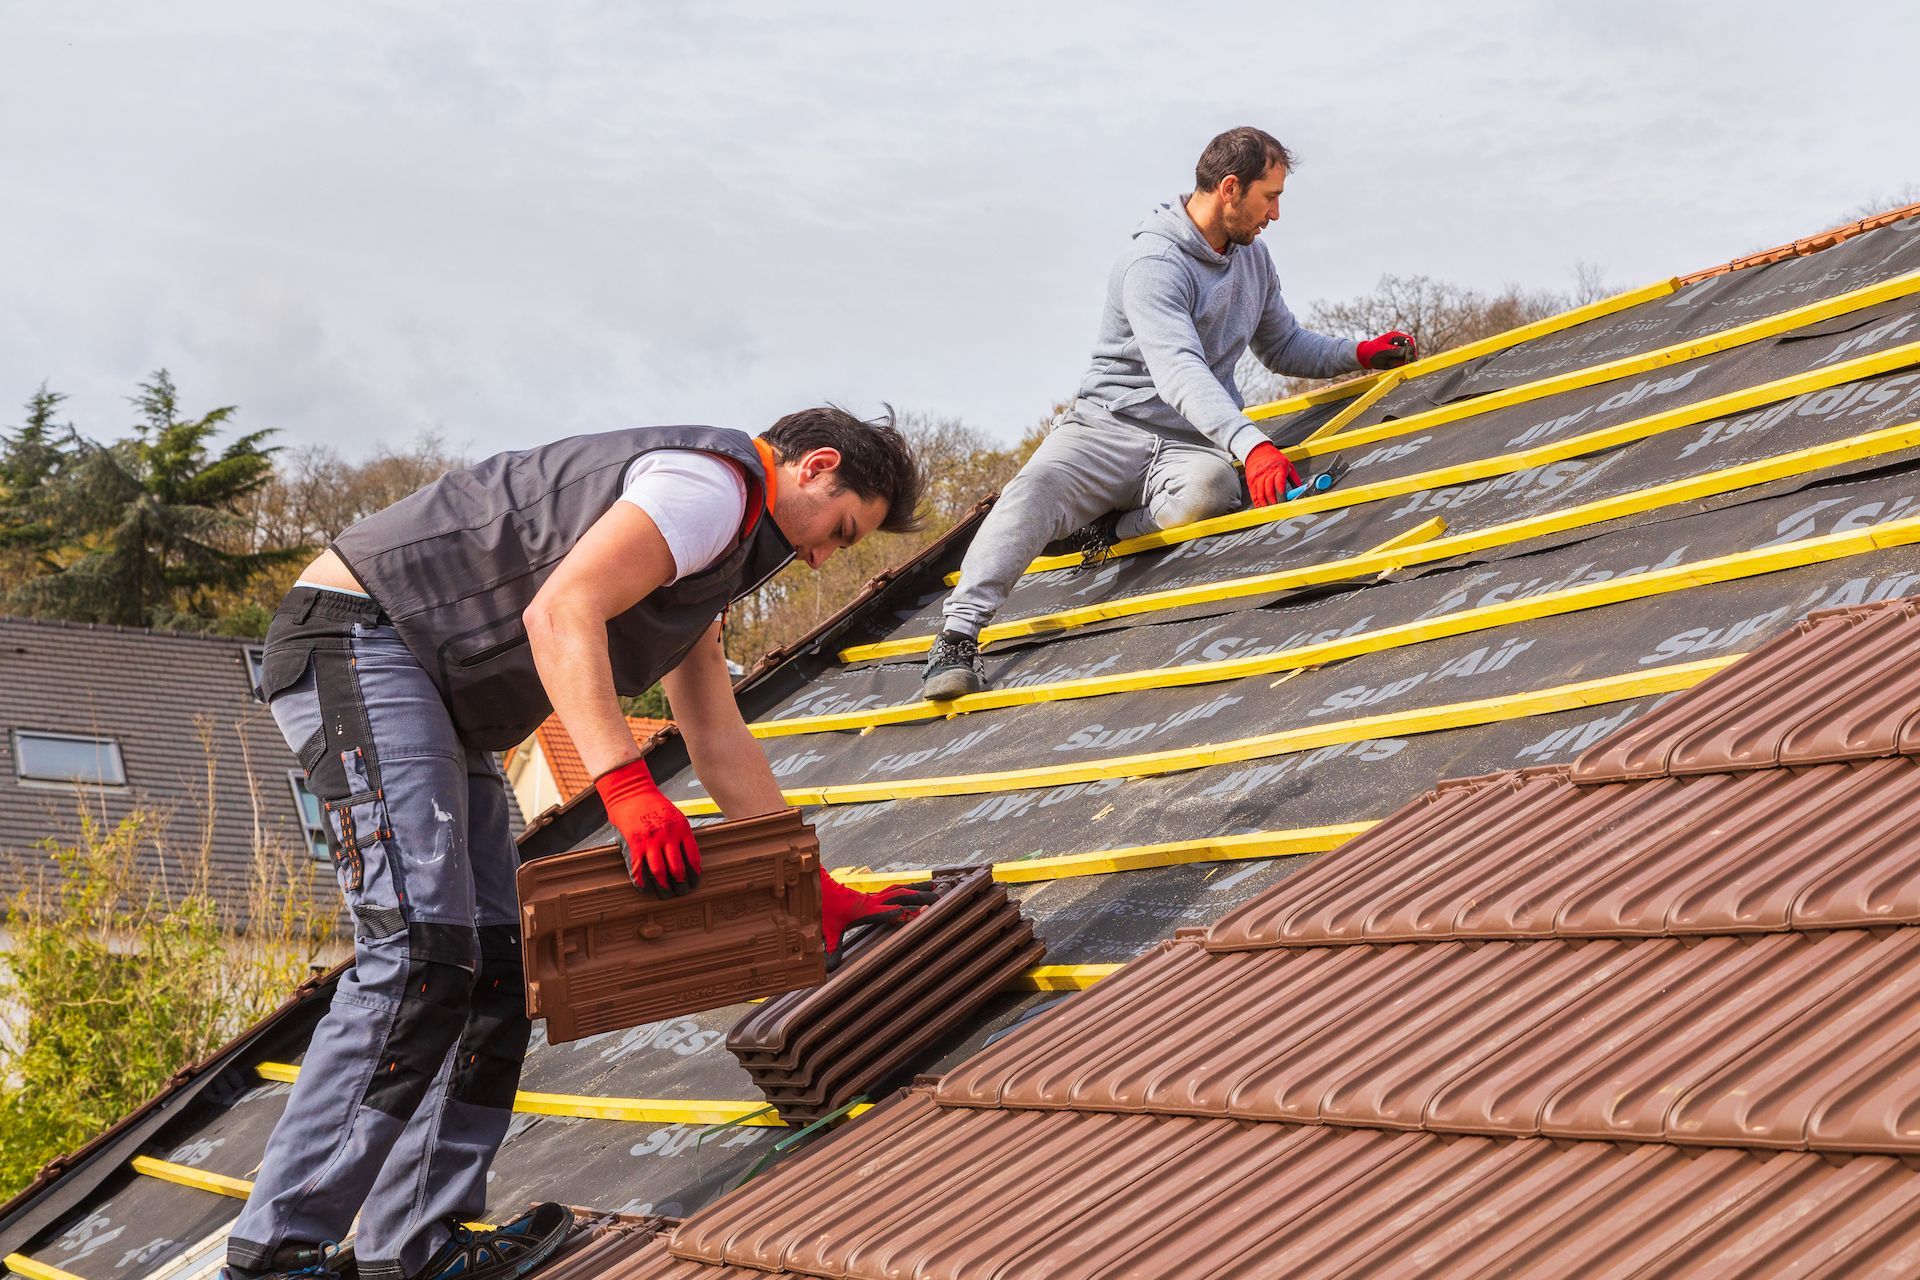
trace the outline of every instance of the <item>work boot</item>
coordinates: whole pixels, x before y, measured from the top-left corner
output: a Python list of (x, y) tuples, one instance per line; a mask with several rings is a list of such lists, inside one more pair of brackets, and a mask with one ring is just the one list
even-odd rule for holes
[(529, 1274), (552, 1256), (565, 1242), (573, 1227), (572, 1213), (559, 1203), (542, 1203), (499, 1227), (478, 1230), (449, 1219), (451, 1236), (411, 1280), (504, 1280)]
[(288, 1243), (275, 1250), (269, 1269), (255, 1271), (229, 1263), (221, 1268), (219, 1280), (340, 1280), (337, 1260), (339, 1251), (336, 1245)]
[(923, 676), (922, 697), (929, 701), (948, 701), (986, 689), (986, 683), (979, 659), (979, 647), (975, 638), (950, 630), (941, 633), (932, 643)]
[(1109, 512), (1067, 536), (1068, 547), (1082, 556), (1080, 569), (1096, 567), (1102, 564), (1109, 558), (1113, 545), (1118, 540), (1117, 529), (1120, 512)]

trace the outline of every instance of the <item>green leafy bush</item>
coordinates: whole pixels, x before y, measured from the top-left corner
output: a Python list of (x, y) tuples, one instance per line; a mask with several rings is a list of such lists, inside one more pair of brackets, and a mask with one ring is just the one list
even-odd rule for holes
[(165, 822), (140, 810), (109, 826), (81, 809), (78, 837), (70, 847), (48, 845), (50, 874), (37, 889), (19, 895), (5, 915), (10, 946), (0, 984), (6, 1034), (0, 1041), (0, 1200), (20, 1189), (48, 1159), (78, 1147), (150, 1097), (179, 1069), (205, 1056), (244, 1026), (282, 1001), (308, 972), (308, 960), (333, 928), (293, 879), (312, 872), (297, 859), (261, 850), (247, 904), (222, 903), (208, 890), (206, 856), (185, 863), (164, 842)]

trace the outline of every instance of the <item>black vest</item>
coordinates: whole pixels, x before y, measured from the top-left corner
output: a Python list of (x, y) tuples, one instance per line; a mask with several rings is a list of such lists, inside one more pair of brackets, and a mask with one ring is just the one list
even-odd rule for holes
[[(619, 498), (628, 466), (640, 455), (659, 449), (695, 449), (733, 460), (746, 474), (749, 512), (762, 511), (766, 497), (763, 464), (751, 436), (741, 431), (699, 425), (638, 428), (568, 438), (527, 450), (498, 454), (467, 470), (450, 473), (341, 533), (331, 546), (392, 620), (398, 634), (435, 682), (463, 741), (473, 748), (503, 750), (527, 738), (553, 710), (532, 658), (521, 615), (559, 561)], [(606, 625), (615, 686), (621, 695), (639, 695), (676, 666), (730, 602), (752, 591), (789, 562), (794, 552), (764, 511), (749, 533), (712, 567), (658, 589)]]

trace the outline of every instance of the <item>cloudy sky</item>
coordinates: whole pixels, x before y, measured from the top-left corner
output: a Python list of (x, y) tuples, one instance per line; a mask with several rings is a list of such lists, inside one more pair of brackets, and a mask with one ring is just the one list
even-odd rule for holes
[(758, 428), (788, 409), (823, 400), (952, 414), (998, 437), (1014, 437), (1078, 381), (1111, 261), (1149, 206), (1188, 188), (1197, 151), (1220, 128), (1257, 122), (1302, 156), (1269, 241), (1294, 308), (1365, 291), (1382, 272), (1424, 273), (1474, 286), (1564, 287), (1581, 259), (1623, 286), (1693, 269), (1824, 227), (1920, 179), (1910, 82), (1920, 20), (1909, 6), (1881, 6), (1867, 27), (1823, 21), (1804, 4), (1039, 4), (432, 3), (0, 0), (0, 426), (44, 379), (86, 432), (111, 437), (130, 421), (124, 398), (150, 369), (171, 368), (191, 409), (237, 402), (243, 424), (360, 454), (428, 429), (476, 455), (615, 425), (689, 420)]

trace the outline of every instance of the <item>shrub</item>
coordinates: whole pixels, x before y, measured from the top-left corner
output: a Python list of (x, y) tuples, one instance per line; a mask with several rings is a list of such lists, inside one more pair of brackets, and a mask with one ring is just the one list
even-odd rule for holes
[(139, 810), (109, 825), (83, 807), (72, 845), (47, 844), (52, 872), (37, 888), (18, 895), (6, 913), (11, 950), (0, 979), (0, 1164), (0, 1200), (20, 1189), (48, 1159), (81, 1145), (150, 1097), (180, 1068), (205, 1056), (285, 998), (308, 971), (308, 960), (333, 930), (298, 880), (312, 868), (269, 847), (259, 850), (247, 904), (222, 903), (209, 891), (206, 850), (185, 863), (167, 846), (162, 816)]

